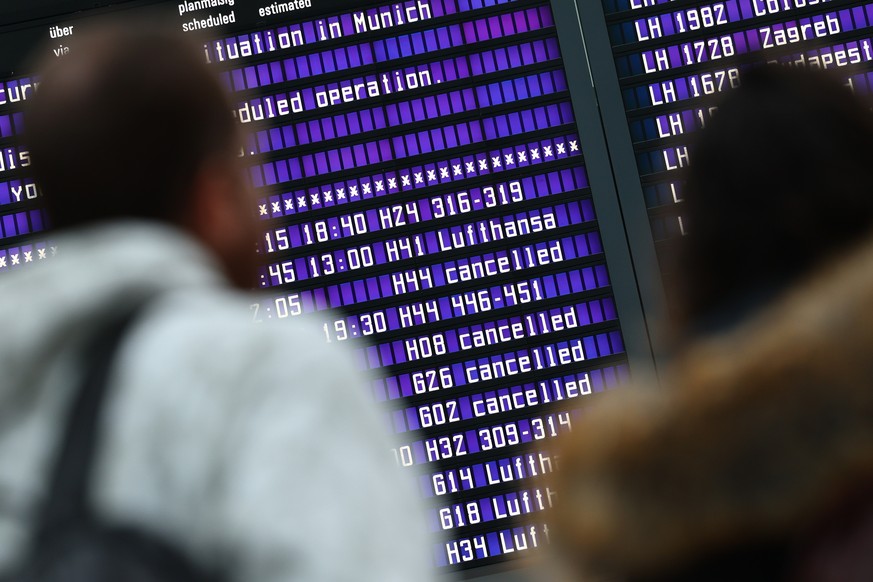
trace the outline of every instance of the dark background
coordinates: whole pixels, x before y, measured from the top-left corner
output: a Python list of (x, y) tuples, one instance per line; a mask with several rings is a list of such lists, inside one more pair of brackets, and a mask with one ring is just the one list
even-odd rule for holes
[(205, 18), (209, 13), (235, 11), (237, 24), (204, 31), (205, 36), (221, 36), (263, 25), (285, 23), (321, 15), (326, 15), (353, 8), (360, 3), (350, 0), (317, 0), (312, 7), (293, 13), (261, 19), (257, 14), (258, 7), (270, 4), (272, 0), (236, 0), (234, 8), (226, 6), (180, 17), (177, 8), (180, 0), (0, 0), (0, 77), (21, 76), (31, 73), (30, 57), (37, 48), (37, 57), (51, 56), (50, 48), (58, 48), (59, 44), (68, 45), (75, 37), (75, 31), (72, 38), (50, 39), (49, 29), (53, 24), (64, 25), (94, 26), (95, 21), (89, 17), (133, 10), (127, 14), (133, 16), (132, 23), (151, 13), (175, 26), (197, 18)]
[(72, 13), (86, 9), (114, 5), (120, 5), (134, 1), (132, 0), (99, 1), (91, 0), (6, 0), (0, 4), (0, 26), (4, 26), (18, 22)]
[[(97, 8), (99, 12), (110, 13), (117, 9), (141, 5), (155, 5), (162, 0), (117, 0), (111, 1), (77, 0), (7, 0), (0, 3), (0, 78), (27, 73), (26, 64), (34, 49), (51, 42), (48, 32), (52, 23), (56, 22), (60, 24), (73, 23), (77, 16), (85, 11)], [(60, 39), (52, 45), (56, 46), (64, 39)]]

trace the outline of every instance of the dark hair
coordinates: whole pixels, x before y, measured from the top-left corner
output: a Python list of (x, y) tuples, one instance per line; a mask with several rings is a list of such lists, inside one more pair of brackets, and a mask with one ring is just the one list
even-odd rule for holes
[(776, 582), (790, 580), (793, 563), (797, 558), (791, 544), (792, 540), (775, 540), (763, 539), (731, 544), (697, 555), (683, 563), (646, 575), (629, 577), (625, 582), (734, 582), (740, 580), (744, 582)]
[(688, 171), (685, 211), (689, 233), (679, 245), (677, 286), (680, 319), (691, 324), (745, 295), (753, 295), (761, 289), (779, 290), (859, 240), (873, 227), (873, 116), (840, 81), (825, 72), (779, 66), (764, 66), (752, 69), (741, 77), (741, 86), (725, 98), (708, 127), (702, 131), (691, 148), (691, 165)]
[(26, 140), (32, 159), (35, 178), (41, 189), (54, 227), (67, 227), (111, 218), (128, 217), (176, 221), (198, 170), (214, 155), (232, 155), (237, 145), (237, 131), (227, 96), (215, 74), (208, 68), (202, 55), (181, 36), (152, 29), (123, 29), (89, 39), (46, 69), (26, 114)]

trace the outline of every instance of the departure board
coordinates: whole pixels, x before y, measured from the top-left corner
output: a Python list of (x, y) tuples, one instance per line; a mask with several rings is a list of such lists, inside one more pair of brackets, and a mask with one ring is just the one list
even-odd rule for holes
[(260, 263), (251, 313), (253, 321), (293, 325), (296, 317), (317, 317), (327, 343), (348, 345), (372, 381), (368, 387), (398, 445), (388, 454), (417, 482), (431, 531), (434, 566), (469, 577), (505, 571), (550, 540), (544, 511), (559, 500), (537, 478), (558, 469), (552, 440), (579, 424), (584, 406), (633, 375), (657, 372), (658, 322), (668, 301), (661, 283), (664, 259), (687, 231), (679, 171), (691, 163), (688, 136), (708, 125), (716, 98), (739, 85), (744, 68), (767, 63), (838, 70), (851, 90), (867, 94), (873, 81), (873, 3), (817, 0), (727, 0), (700, 2), (653, 0), (412, 0), (393, 2), (202, 0), (196, 1), (130, 0), (114, 4), (85, 1), (77, 13), (65, 5), (0, 30), (0, 276), (51, 259), (57, 252), (42, 207), (40, 189), (29, 176), (30, 155), (20, 140), (23, 106), (35, 91), (36, 72), (22, 70), (12, 57), (43, 41), (58, 59), (69, 53), (96, 13), (136, 17), (139, 10), (160, 11), (181, 34), (203, 34), (202, 59), (215, 68), (233, 99), (233, 114), (247, 136), (242, 152), (262, 231), (256, 242)]
[(674, 244), (689, 229), (682, 214), (683, 184), (676, 172), (692, 162), (687, 148), (688, 134), (705, 127), (714, 112), (713, 102), (721, 94), (739, 85), (742, 69), (766, 63), (778, 63), (788, 66), (838, 70), (850, 88), (860, 94), (869, 92), (873, 43), (870, 29), (873, 24), (873, 3), (820, 0), (729, 0), (714, 2), (646, 0), (603, 0), (600, 7), (580, 2), (582, 19), (601, 106), (612, 111), (605, 111), (613, 160), (633, 156), (633, 162), (625, 166), (637, 170), (618, 177), (624, 207), (644, 200), (651, 232), (639, 236), (636, 252), (653, 242), (661, 259), (673, 250)]
[[(552, 505), (553, 491), (532, 485), (532, 478), (555, 469), (548, 441), (571, 428), (584, 397), (618, 384), (628, 373), (621, 334), (551, 7), (543, 2), (424, 0), (394, 5), (356, 5), (354, 11), (222, 39), (207, 46), (209, 61), (230, 63), (248, 47), (265, 51), (261, 62), (232, 64), (223, 77), (238, 99), (237, 117), (251, 132), (246, 152), (259, 160), (250, 168), (252, 184), (263, 194), (257, 209), (265, 227), (259, 285), (271, 295), (255, 307), (255, 317), (266, 320), (341, 308), (342, 316), (324, 322), (325, 341), (358, 345), (359, 365), (374, 374), (373, 396), (390, 410), (385, 420), (402, 442), (394, 452), (397, 462), (417, 474), (422, 496), (428, 501), (434, 560), (441, 567), (471, 566), (516, 556), (548, 542), (548, 527), (538, 514)], [(296, 44), (306, 50), (274, 57), (270, 54)]]
[[(577, 124), (579, 68), (566, 66), (567, 45), (576, 53), (568, 62), (581, 62), (582, 44), (559, 36), (554, 7), (544, 0), (412, 0), (404, 2), (131, 2), (168, 9), (179, 32), (207, 32), (202, 58), (216, 68), (234, 101), (233, 114), (247, 135), (243, 152), (263, 231), (257, 243), (261, 263), (251, 313), (254, 322), (280, 321), (291, 326), (297, 316), (321, 317), (325, 342), (349, 345), (372, 380), (369, 390), (384, 411), (385, 427), (398, 437), (392, 458), (417, 481), (431, 531), (434, 566), (446, 571), (468, 570), (513, 560), (549, 543), (549, 527), (541, 514), (555, 503), (555, 493), (535, 479), (558, 468), (550, 446), (555, 437), (571, 430), (586, 402), (625, 381), (631, 374), (624, 335), (645, 343), (632, 272), (619, 260), (628, 247), (604, 241), (624, 236), (621, 221), (600, 222), (600, 212), (617, 203), (608, 182), (596, 193), (586, 163), (586, 143), (606, 160), (601, 127)], [(38, 186), (28, 177), (29, 155), (17, 137), (21, 132), (21, 106), (34, 91), (34, 76), (12, 75), (0, 84), (0, 209), (0, 275), (49, 259), (58, 251), (46, 229)], [(37, 28), (58, 58), (75, 48), (75, 37), (88, 27), (88, 12)], [(612, 277), (616, 271), (627, 281), (620, 289), (631, 301), (617, 299)]]

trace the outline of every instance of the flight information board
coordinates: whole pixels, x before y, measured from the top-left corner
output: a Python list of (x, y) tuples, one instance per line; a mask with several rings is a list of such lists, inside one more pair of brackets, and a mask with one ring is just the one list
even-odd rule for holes
[[(658, 261), (686, 231), (678, 170), (689, 164), (688, 137), (711, 120), (713, 99), (738, 85), (743, 68), (766, 62), (839, 70), (852, 90), (868, 93), (873, 73), (873, 3), (817, 0), (727, 0), (700, 2), (653, 0), (415, 0), (388, 2), (203, 0), (199, 1), (127, 0), (111, 11), (162, 10), (179, 32), (207, 34), (201, 51), (233, 95), (233, 112), (248, 136), (242, 154), (258, 201), (251, 210), (261, 219), (259, 295), (250, 308), (254, 322), (319, 317), (326, 342), (349, 345), (373, 380), (369, 387), (399, 445), (390, 455), (417, 480), (433, 535), (433, 564), (446, 571), (482, 572), (548, 543), (548, 526), (541, 515), (556, 499), (536, 478), (557, 468), (550, 443), (577, 423), (583, 406), (630, 375), (654, 371), (657, 320), (664, 303)], [(34, 93), (34, 76), (18, 71), (0, 77), (0, 275), (51, 259), (57, 251), (47, 228), (39, 188), (28, 176), (29, 154), (20, 139), (23, 103)], [(58, 59), (69, 52), (94, 10), (0, 29), (0, 70), (13, 70), (4, 59), (44, 40)]]
[[(170, 7), (180, 32), (207, 31), (212, 39), (203, 44), (203, 59), (216, 68), (234, 100), (234, 114), (248, 136), (242, 155), (258, 201), (253, 210), (261, 220), (259, 299), (250, 306), (254, 321), (288, 320), (304, 315), (322, 317), (325, 342), (349, 344), (372, 379), (371, 394), (384, 407), (386, 427), (397, 435), (396, 462), (414, 475), (428, 508), (435, 566), (450, 571), (507, 561), (548, 543), (550, 530), (540, 514), (554, 503), (554, 492), (534, 479), (557, 468), (549, 446), (557, 435), (571, 430), (585, 401), (627, 379), (629, 370), (618, 304), (583, 149), (586, 137), (576, 119), (570, 87), (574, 72), (566, 66), (551, 4), (542, 0), (414, 0), (403, 2), (315, 2), (235, 3), (231, 1), (151, 3)], [(46, 231), (38, 186), (28, 177), (29, 155), (19, 140), (22, 104), (33, 93), (34, 78), (15, 74), (0, 84), (0, 210), (0, 274), (49, 259), (58, 251)], [(57, 44), (50, 49), (61, 59), (88, 24), (87, 13), (38, 29)], [(612, 233), (623, 232), (620, 222), (611, 223)], [(640, 323), (630, 333), (644, 336)]]
[[(552, 12), (547, 2), (428, 0), (372, 7), (219, 40), (207, 47), (210, 61), (232, 60), (248, 46), (264, 48), (263, 63), (233, 65), (223, 76), (238, 99), (237, 117), (251, 131), (246, 153), (259, 157), (251, 169), (252, 183), (263, 195), (257, 207), (266, 229), (260, 250), (266, 261), (258, 278), (272, 296), (253, 307), (257, 318), (269, 319), (341, 308), (343, 316), (324, 322), (325, 341), (359, 344), (360, 367), (374, 372), (373, 396), (390, 408), (389, 425), (403, 443), (394, 451), (398, 463), (419, 473), (421, 494), (430, 502), (429, 525), (436, 535), (433, 555), (438, 566), (476, 565), (520, 554), (548, 541), (548, 527), (537, 514), (551, 505), (553, 492), (531, 484), (531, 478), (555, 468), (547, 443), (570, 428), (583, 397), (619, 383), (626, 374), (624, 350)], [(284, 45), (306, 46), (294, 56), (267, 54)]]
[(641, 235), (635, 253), (641, 254), (639, 247), (654, 244), (661, 258), (672, 249), (676, 240), (688, 231), (682, 214), (683, 184), (676, 171), (690, 164), (687, 135), (704, 127), (715, 111), (711, 104), (718, 95), (738, 86), (742, 69), (767, 62), (840, 71), (848, 86), (858, 93), (869, 93), (873, 55), (873, 3), (823, 0), (729, 0), (710, 2), (647, 0), (602, 0), (602, 7), (583, 4), (582, 21), (602, 108), (612, 110), (605, 112), (612, 156), (614, 160), (632, 155), (637, 172), (625, 173), (626, 181), (618, 186), (625, 206), (643, 200), (647, 210), (651, 235)]

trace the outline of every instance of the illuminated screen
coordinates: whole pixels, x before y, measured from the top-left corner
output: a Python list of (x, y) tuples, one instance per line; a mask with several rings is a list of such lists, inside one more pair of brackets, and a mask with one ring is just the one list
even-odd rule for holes
[[(548, 441), (571, 428), (581, 399), (619, 383), (627, 374), (624, 349), (551, 7), (543, 2), (427, 0), (394, 5), (372, 3), (341, 14), (228, 38), (207, 46), (210, 61), (230, 64), (224, 79), (238, 97), (237, 118), (251, 130), (246, 153), (260, 156), (250, 169), (252, 183), (263, 195), (257, 207), (266, 231), (259, 247), (265, 261), (258, 279), (271, 296), (252, 308), (260, 320), (341, 308), (342, 315), (324, 322), (325, 341), (356, 343), (360, 368), (374, 372), (373, 397), (392, 409), (385, 421), (402, 443), (394, 452), (398, 463), (419, 475), (420, 491), (431, 507), (428, 524), (436, 535), (432, 554), (439, 567), (471, 566), (510, 557), (547, 542), (548, 530), (537, 514), (552, 504), (552, 492), (532, 484), (530, 478), (555, 468)], [(259, 47), (266, 53), (259, 64), (233, 63), (234, 58)], [(295, 43), (307, 46), (296, 56), (268, 54)]]
[[(248, 135), (244, 151), (264, 233), (258, 241), (260, 300), (250, 306), (254, 321), (287, 320), (305, 314), (323, 314), (324, 341), (352, 345), (361, 369), (372, 373), (371, 396), (385, 407), (385, 424), (398, 438), (397, 450), (385, 451), (416, 478), (427, 510), (435, 566), (448, 571), (507, 561), (549, 542), (548, 526), (539, 515), (554, 502), (554, 493), (533, 478), (556, 469), (549, 442), (572, 428), (583, 402), (627, 379), (629, 372), (616, 304), (552, 7), (541, 0), (415, 0), (397, 4), (383, 2), (317, 3), (288, 11), (288, 3), (200, 8), (200, 3), (169, 3), (181, 30), (207, 29), (213, 38), (203, 46), (203, 58), (216, 67), (234, 100), (234, 114)], [(27, 177), (27, 147), (15, 143), (21, 127), (20, 105), (34, 81), (18, 75), (0, 87), (0, 134), (4, 141), (0, 203), (3, 207), (0, 272), (51, 259), (56, 250), (45, 231), (38, 187)], [(40, 29), (59, 41), (51, 50), (64, 54), (68, 20)], [(88, 24), (79, 18), (71, 36)]]
[(738, 86), (741, 70), (767, 62), (837, 71), (856, 94), (869, 94), (873, 53), (873, 3), (820, 0), (728, 0), (717, 2), (667, 2), (663, 0), (602, 0), (597, 4), (587, 2), (582, 17), (590, 54), (611, 53), (613, 58), (592, 61), (603, 107), (611, 109), (610, 142), (615, 158), (633, 157), (629, 164), (635, 171), (622, 177), (627, 180), (618, 188), (629, 201), (643, 200), (649, 217), (650, 233), (640, 234), (638, 246), (654, 245), (662, 258), (688, 230), (682, 211), (683, 183), (676, 176), (678, 169), (691, 163), (686, 145), (688, 134), (705, 127), (715, 110), (710, 106), (714, 96)]
[[(682, 187), (674, 172), (689, 162), (685, 135), (705, 125), (711, 114), (707, 98), (736, 86), (740, 67), (771, 60), (840, 69), (854, 90), (868, 91), (873, 4), (793, 0), (729, 0), (714, 3), (650, 0), (605, 0), (601, 3), (533, 0), (413, 0), (401, 3), (318, 0), (171, 2), (133, 0), (112, 6), (112, 11), (163, 10), (179, 30), (209, 34), (202, 56), (217, 69), (234, 100), (234, 114), (248, 135), (243, 154), (257, 201), (252, 211), (261, 219), (259, 297), (250, 307), (253, 321), (286, 320), (306, 314), (323, 319), (324, 341), (352, 346), (361, 370), (372, 374), (371, 397), (385, 408), (385, 426), (398, 437), (398, 449), (386, 452), (417, 480), (433, 536), (432, 553), (436, 567), (479, 575), (550, 542), (542, 513), (556, 497), (534, 478), (558, 467), (550, 446), (556, 436), (572, 429), (586, 403), (635, 374), (656, 371), (647, 318), (656, 310), (659, 293), (643, 272), (683, 234)], [(17, 138), (21, 131), (21, 106), (33, 92), (34, 79), (3, 60), (42, 40), (61, 59), (95, 10), (30, 20), (26, 27), (0, 29), (0, 70), (6, 71), (0, 89), (0, 274), (51, 259), (57, 251), (47, 230), (38, 187), (28, 178), (29, 154)]]

